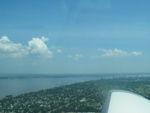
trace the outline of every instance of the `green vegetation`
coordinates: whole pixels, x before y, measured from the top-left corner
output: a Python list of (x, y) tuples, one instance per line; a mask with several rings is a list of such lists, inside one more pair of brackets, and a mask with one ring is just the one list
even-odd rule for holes
[(10, 95), (0, 100), (0, 112), (5, 112), (26, 113), (44, 113), (49, 112), (53, 113), (66, 112), (101, 112), (104, 103), (108, 93), (111, 90), (125, 90), (133, 92), (141, 95), (147, 98), (148, 99), (150, 99), (150, 77), (131, 77), (121, 78), (117, 77), (117, 78), (102, 79), (98, 80), (79, 83), (74, 84), (55, 88), (45, 90), (41, 90), (41, 91), (24, 94), (14, 97)]

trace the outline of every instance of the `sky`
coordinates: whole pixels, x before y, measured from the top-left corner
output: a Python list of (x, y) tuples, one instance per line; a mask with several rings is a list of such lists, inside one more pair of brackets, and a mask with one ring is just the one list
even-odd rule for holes
[(150, 48), (149, 44), (150, 40), (150, 0), (0, 0), (0, 73), (22, 73), (45, 74), (64, 74), (99, 73), (133, 73), (150, 72)]

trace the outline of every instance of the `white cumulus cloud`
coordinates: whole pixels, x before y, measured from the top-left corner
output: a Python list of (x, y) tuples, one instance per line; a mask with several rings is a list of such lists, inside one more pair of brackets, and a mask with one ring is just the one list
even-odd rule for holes
[(117, 49), (116, 48), (112, 50), (110, 49), (97, 49), (102, 52), (103, 52), (102, 57), (118, 57), (131, 56), (131, 55), (136, 56), (142, 55), (142, 53), (140, 52), (135, 51), (131, 52), (128, 52), (123, 50)]
[(28, 43), (29, 46), (28, 47), (30, 54), (39, 55), (45, 56), (50, 58), (51, 56), (52, 58), (52, 53), (48, 48), (46, 44), (44, 42), (48, 40), (47, 38), (43, 37), (39, 38), (34, 38), (30, 41)]
[(15, 43), (9, 40), (10, 39), (6, 36), (2, 36), (4, 37), (0, 38), (0, 57), (21, 57), (29, 55), (32, 56), (32, 55), (37, 56), (43, 56), (49, 58), (53, 57), (52, 56), (52, 52), (50, 51), (45, 43), (46, 40), (47, 42), (48, 38), (43, 37), (39, 38), (34, 38), (30, 41), (28, 42), (28, 46), (25, 46), (19, 43)]
[(7, 36), (3, 36), (0, 40), (0, 57), (21, 57), (28, 54), (27, 50), (25, 48), (22, 44), (18, 43), (13, 43), (13, 42), (9, 40)]

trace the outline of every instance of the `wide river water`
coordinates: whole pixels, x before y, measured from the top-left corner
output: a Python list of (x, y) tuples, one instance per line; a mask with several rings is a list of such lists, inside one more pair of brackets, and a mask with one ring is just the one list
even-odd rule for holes
[(8, 95), (16, 95), (14, 96), (21, 94), (30, 92), (37, 91), (44, 89), (52, 88), (60, 86), (67, 85), (75, 83), (87, 81), (100, 79), (100, 77), (83, 77), (77, 76), (79, 77), (65, 77), (49, 78), (25, 78), (19, 79), (21, 78), (9, 79), (0, 79), (0, 98), (2, 98)]

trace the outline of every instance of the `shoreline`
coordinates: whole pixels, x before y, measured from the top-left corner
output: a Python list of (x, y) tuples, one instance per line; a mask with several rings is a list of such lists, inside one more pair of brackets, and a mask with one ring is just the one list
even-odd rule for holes
[(143, 75), (145, 74), (137, 75), (138, 74), (130, 75), (125, 75), (127, 74), (119, 75), (115, 75), (109, 74), (108, 76), (104, 75), (100, 75), (96, 74), (97, 75), (90, 75), (86, 76), (88, 75), (76, 76), (78, 75), (72, 76), (65, 76), (65, 75), (60, 77), (60, 76), (55, 77), (53, 76), (46, 76), (42, 77), (38, 76), (34, 77), (30, 76), (29, 78), (28, 75), (25, 79), (24, 77), (22, 78), (23, 77), (19, 78), (14, 78), (16, 77), (12, 78), (0, 79), (1, 80), (13, 80), (11, 81), (16, 80), (31, 80), (31, 79), (35, 80), (40, 79), (38, 80), (43, 79), (45, 80), (50, 79), (60, 79), (64, 78), (62, 79), (68, 78), (68, 77), (72, 79), (77, 78), (83, 78), (81, 79), (85, 78), (89, 78), (92, 77), (95, 79), (77, 81), (70, 83), (58, 83), (57, 85), (45, 88), (43, 88), (35, 90), (30, 90), (23, 93), (15, 94), (11, 93), (13, 94), (7, 94), (4, 96), (0, 98), (1, 99), (5, 98), (7, 96), (11, 96), (9, 95), (13, 96), (17, 96), (19, 95), (28, 93), (33, 92), (37, 92), (43, 90), (54, 88), (60, 87), (63, 86), (70, 85), (76, 83), (84, 82), (89, 81), (100, 79), (110, 79), (125, 78), (135, 78), (146, 77), (150, 77), (150, 74)]
[[(0, 100), (1, 105), (0, 103), (1, 109), (0, 107), (0, 112), (9, 112), (11, 111), (16, 112), (26, 112), (30, 111), (34, 112), (38, 112), (40, 111), (44, 113), (45, 112), (74, 112), (100, 112), (105, 101), (108, 92), (115, 89), (124, 90), (136, 93), (141, 95), (148, 99), (150, 99), (150, 77), (132, 77), (130, 78), (114, 78), (108, 79), (94, 80), (77, 83), (75, 83), (70, 85), (66, 85), (58, 87), (42, 90), (36, 92), (32, 92), (19, 95), (14, 97), (10, 97)], [(21, 108), (22, 109), (17, 109), (17, 108)], [(2, 109), (6, 108), (5, 109), (5, 110)]]

